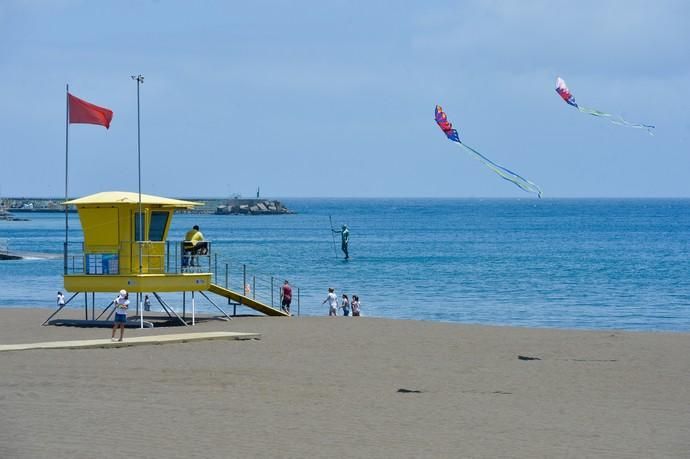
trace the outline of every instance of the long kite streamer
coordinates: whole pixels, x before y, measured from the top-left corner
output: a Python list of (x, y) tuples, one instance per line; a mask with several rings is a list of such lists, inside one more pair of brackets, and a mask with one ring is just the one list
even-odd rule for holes
[(539, 186), (517, 174), (503, 167), (498, 165), (487, 158), (477, 151), (462, 142), (457, 131), (448, 120), (446, 115), (441, 106), (436, 105), (435, 112), (435, 120), (448, 139), (456, 143), (466, 149), (476, 159), (480, 161), (504, 179), (513, 183), (524, 191), (536, 193), (541, 198), (542, 192)]
[(652, 130), (656, 126), (630, 122), (617, 115), (612, 114), (585, 107), (577, 104), (574, 97), (566, 85), (566, 84), (562, 78), (558, 77), (556, 81), (556, 91), (566, 103), (576, 108), (581, 112), (594, 116), (605, 118), (615, 124), (627, 127), (642, 129), (646, 129), (650, 135), (653, 135)]

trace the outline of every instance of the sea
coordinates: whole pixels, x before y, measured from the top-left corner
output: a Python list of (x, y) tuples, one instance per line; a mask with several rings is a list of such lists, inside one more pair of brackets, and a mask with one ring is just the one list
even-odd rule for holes
[[(278, 287), (287, 279), (295, 290), (292, 311), (302, 316), (325, 316), (329, 310), (323, 303), (330, 286), (339, 295), (359, 295), (363, 316), (501, 326), (581, 329), (690, 332), (690, 199), (282, 199), (295, 214), (267, 216), (175, 214), (168, 239), (181, 240), (190, 227), (197, 224), (212, 245), (211, 267), (217, 283), (255, 296), (260, 290), (264, 301), (278, 303)], [(63, 288), (64, 213), (23, 213), (30, 221), (0, 221), (0, 237), (12, 251), (53, 254), (54, 258), (0, 261), (0, 307), (55, 307), (56, 292)], [(349, 259), (345, 260), (340, 249), (340, 235), (332, 231), (347, 223), (350, 232)], [(77, 214), (70, 214), (70, 242), (83, 240)], [(222, 308), (238, 314), (254, 312), (215, 301)], [(95, 296), (97, 306), (107, 305), (114, 292)], [(182, 294), (168, 294), (167, 302), (179, 309)], [(197, 308), (215, 312), (215, 306), (200, 300)], [(84, 300), (76, 299), (73, 307), (84, 309)]]

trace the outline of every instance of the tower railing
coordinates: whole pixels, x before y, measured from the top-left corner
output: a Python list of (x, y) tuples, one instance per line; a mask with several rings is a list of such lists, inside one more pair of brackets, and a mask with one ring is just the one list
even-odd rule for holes
[[(141, 247), (143, 272), (149, 274), (211, 273), (214, 283), (276, 309), (281, 309), (281, 288), (284, 284), (284, 278), (263, 272), (253, 266), (236, 262), (219, 262), (216, 254), (212, 254), (212, 244), (208, 242), (206, 254), (198, 253), (194, 254), (185, 246), (184, 241), (152, 241), (134, 242), (124, 241), (117, 245), (89, 246), (87, 252), (83, 241), (64, 243), (65, 275), (86, 275), (101, 276), (131, 274), (136, 275), (139, 269), (138, 256), (140, 243)], [(299, 315), (300, 303), (300, 289), (292, 284), (292, 299), (291, 312)]]
[(191, 272), (202, 273), (211, 271), (211, 242), (207, 243), (207, 252), (203, 254), (194, 254), (184, 248), (183, 241), (123, 241), (115, 245), (89, 245), (87, 250), (83, 241), (64, 243), (64, 259), (65, 275), (108, 275), (137, 274), (139, 270), (139, 254), (141, 252), (143, 273), (152, 274), (177, 274)]

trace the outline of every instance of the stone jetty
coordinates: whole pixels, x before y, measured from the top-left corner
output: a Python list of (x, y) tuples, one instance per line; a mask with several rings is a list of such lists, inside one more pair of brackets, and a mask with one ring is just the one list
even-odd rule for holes
[(267, 215), (288, 214), (293, 213), (279, 201), (275, 200), (234, 198), (229, 200), (224, 203), (217, 206), (214, 214), (225, 215), (236, 214), (259, 215)]

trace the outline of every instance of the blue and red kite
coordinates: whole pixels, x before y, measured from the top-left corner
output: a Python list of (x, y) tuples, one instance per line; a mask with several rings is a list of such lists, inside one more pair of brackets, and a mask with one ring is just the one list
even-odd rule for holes
[(566, 103), (578, 109), (580, 112), (607, 119), (611, 122), (615, 124), (627, 127), (642, 129), (646, 129), (650, 135), (654, 135), (651, 130), (656, 126), (629, 122), (619, 116), (593, 109), (581, 106), (576, 103), (575, 99), (562, 78), (557, 77), (555, 90)]
[(476, 159), (480, 161), (504, 179), (513, 183), (524, 191), (536, 193), (541, 198), (542, 192), (538, 185), (505, 168), (496, 164), (472, 148), (462, 142), (457, 131), (448, 120), (446, 115), (441, 106), (436, 105), (435, 112), (435, 120), (448, 139), (456, 143), (466, 149)]

